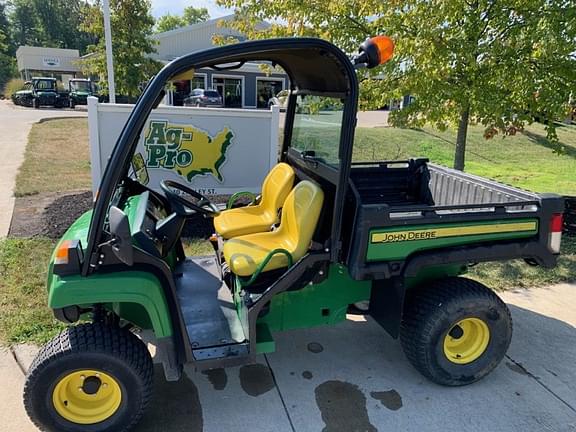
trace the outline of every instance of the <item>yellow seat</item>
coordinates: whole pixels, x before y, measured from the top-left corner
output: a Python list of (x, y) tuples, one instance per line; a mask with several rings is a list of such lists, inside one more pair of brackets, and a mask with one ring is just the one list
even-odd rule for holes
[[(280, 225), (277, 230), (238, 237), (228, 240), (224, 245), (223, 251), (225, 259), (233, 273), (240, 276), (248, 276), (253, 275), (271, 251), (278, 249), (284, 249), (291, 255), (294, 262), (300, 259), (307, 251), (311, 242), (319, 217), (322, 207), (324, 194), (320, 187), (309, 181), (302, 181), (296, 185), (284, 203)], [(270, 260), (263, 271), (267, 271), (288, 266), (288, 257), (282, 254), (275, 254)]]
[(295, 173), (291, 166), (285, 163), (279, 163), (272, 169), (266, 177), (263, 183), (261, 201), (257, 204), (244, 207), (231, 209), (223, 211), (214, 219), (214, 227), (217, 233), (226, 239), (249, 234), (261, 232), (270, 231), (271, 227), (278, 222), (278, 216), (279, 210), (283, 205), (294, 183)]

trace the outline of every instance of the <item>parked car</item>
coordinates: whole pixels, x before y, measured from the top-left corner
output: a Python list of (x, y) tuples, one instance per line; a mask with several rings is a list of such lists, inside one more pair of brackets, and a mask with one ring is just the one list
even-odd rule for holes
[(288, 103), (289, 90), (282, 90), (275, 96), (269, 99), (268, 103), (268, 107), (271, 107), (275, 105), (278, 105), (281, 111), (285, 111), (287, 107)]
[(222, 97), (217, 90), (211, 89), (194, 89), (188, 97), (184, 99), (183, 104), (185, 106), (208, 107), (223, 107), (223, 101)]
[(87, 105), (87, 98), (90, 96), (94, 96), (98, 97), (96, 86), (91, 80), (87, 79), (71, 79), (68, 86), (69, 92), (69, 107), (74, 109), (76, 105)]
[[(326, 110), (341, 109), (341, 104), (330, 103), (333, 106), (325, 106), (326, 102), (326, 98), (323, 99), (316, 96), (311, 96), (303, 99), (302, 96), (298, 96), (296, 100), (296, 113), (312, 114), (317, 112), (320, 110)], [(289, 95), (290, 95), (289, 90), (282, 90), (275, 96), (270, 99), (268, 103), (268, 107), (278, 105), (281, 111), (286, 111), (288, 105)]]
[(23, 90), (17, 91), (12, 97), (14, 104), (19, 105), (37, 108), (44, 106), (53, 106), (57, 108), (61, 108), (68, 105), (68, 94), (65, 92), (61, 92), (58, 90), (57, 81), (55, 78), (47, 77), (36, 77), (31, 80), (26, 82)]

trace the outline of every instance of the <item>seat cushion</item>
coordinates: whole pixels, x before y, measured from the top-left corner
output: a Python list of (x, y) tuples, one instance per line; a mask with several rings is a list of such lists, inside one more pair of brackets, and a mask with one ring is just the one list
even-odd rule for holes
[[(258, 267), (272, 250), (279, 249), (285, 249), (289, 251), (292, 249), (291, 245), (286, 243), (286, 239), (282, 237), (276, 232), (267, 232), (248, 235), (231, 239), (225, 242), (223, 250), (224, 257), (230, 268), (233, 273), (240, 276), (250, 276), (255, 273)], [(283, 253), (274, 255), (263, 271), (268, 271), (288, 266), (288, 259)]]
[(221, 236), (226, 239), (253, 233), (270, 231), (272, 225), (278, 222), (278, 213), (291, 190), (295, 177), (294, 169), (289, 165), (285, 163), (279, 163), (269, 172), (263, 184), (261, 201), (258, 205), (242, 207), (223, 211), (214, 220), (214, 227), (216, 232)]
[(214, 227), (216, 232), (226, 239), (254, 233), (269, 231), (277, 220), (277, 216), (270, 212), (263, 211), (261, 207), (257, 205), (231, 209), (221, 212), (218, 216), (213, 219)]

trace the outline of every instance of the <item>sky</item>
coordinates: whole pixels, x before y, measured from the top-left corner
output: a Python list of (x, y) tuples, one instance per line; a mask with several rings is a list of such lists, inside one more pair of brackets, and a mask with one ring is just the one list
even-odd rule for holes
[(151, 0), (152, 6), (152, 15), (157, 18), (167, 13), (175, 15), (181, 14), (184, 8), (191, 5), (198, 8), (203, 7), (207, 8), (212, 19), (213, 18), (217, 18), (232, 13), (231, 10), (217, 6), (215, 0)]

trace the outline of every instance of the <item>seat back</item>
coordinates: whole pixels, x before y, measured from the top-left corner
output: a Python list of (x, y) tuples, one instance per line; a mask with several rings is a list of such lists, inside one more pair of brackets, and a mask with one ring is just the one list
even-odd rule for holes
[(283, 205), (288, 195), (292, 189), (295, 177), (295, 173), (293, 169), (290, 165), (281, 162), (274, 167), (268, 174), (263, 182), (260, 206), (263, 212), (270, 213), (276, 217), (278, 210), (283, 207)]
[(295, 261), (301, 258), (307, 251), (315, 231), (322, 208), (324, 196), (322, 189), (317, 185), (310, 181), (307, 180), (299, 182), (290, 193), (284, 203), (280, 225), (278, 229), (278, 235), (286, 239), (290, 246), (290, 252)]

